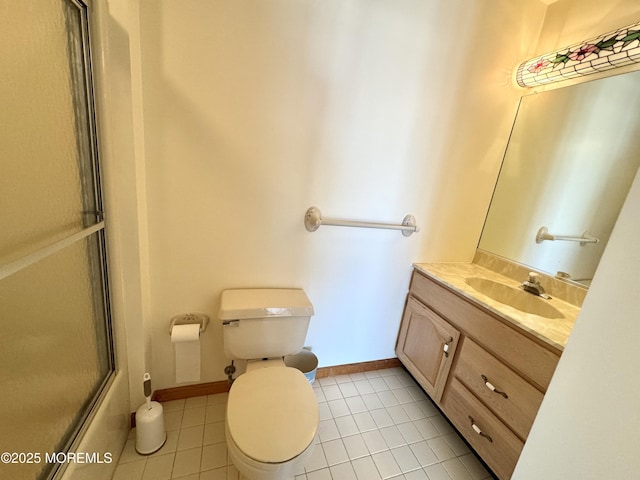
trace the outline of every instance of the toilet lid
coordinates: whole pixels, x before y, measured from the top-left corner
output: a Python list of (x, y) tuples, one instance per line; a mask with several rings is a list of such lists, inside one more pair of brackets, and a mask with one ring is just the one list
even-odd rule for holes
[(234, 382), (230, 391), (227, 406), (227, 425), (228, 431), (236, 445), (246, 456), (263, 463), (279, 463), (288, 461), (300, 454), (311, 444), (317, 432), (319, 417), (317, 401), (314, 392), (305, 376), (299, 370), (288, 367), (275, 367), (251, 371), (239, 376)]

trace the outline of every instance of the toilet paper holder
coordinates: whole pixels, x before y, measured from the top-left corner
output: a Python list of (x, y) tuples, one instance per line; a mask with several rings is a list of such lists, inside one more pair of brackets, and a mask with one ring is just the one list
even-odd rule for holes
[(189, 313), (187, 314), (177, 315), (171, 318), (169, 329), (169, 335), (171, 335), (173, 327), (176, 325), (198, 324), (200, 325), (199, 332), (201, 334), (205, 331), (209, 322), (209, 318), (206, 314), (198, 313)]

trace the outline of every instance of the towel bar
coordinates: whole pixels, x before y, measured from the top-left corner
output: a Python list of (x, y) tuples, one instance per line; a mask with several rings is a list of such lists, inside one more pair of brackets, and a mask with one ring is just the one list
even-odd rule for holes
[(582, 247), (588, 243), (598, 243), (599, 239), (592, 236), (586, 231), (580, 236), (556, 235), (549, 233), (547, 227), (543, 226), (537, 231), (536, 238), (536, 243), (541, 243), (546, 240), (554, 241), (556, 240), (571, 241), (575, 241), (579, 242)]
[(310, 232), (315, 232), (322, 225), (370, 228), (386, 229), (401, 230), (402, 234), (408, 237), (413, 233), (419, 231), (414, 216), (410, 214), (406, 215), (400, 224), (394, 224), (346, 220), (323, 218), (320, 210), (316, 207), (312, 205), (306, 212), (304, 219), (305, 228)]

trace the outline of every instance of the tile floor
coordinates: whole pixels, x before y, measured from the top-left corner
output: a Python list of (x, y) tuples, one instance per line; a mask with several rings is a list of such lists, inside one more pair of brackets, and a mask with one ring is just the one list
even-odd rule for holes
[[(301, 468), (294, 480), (484, 480), (492, 477), (414, 381), (401, 367), (369, 372), (316, 379), (314, 386), (320, 409), (320, 423), (316, 449), (305, 468)], [(166, 444), (152, 456), (141, 456), (135, 452), (135, 430), (130, 433), (112, 480), (166, 480), (178, 478), (185, 480), (243, 480), (228, 458), (224, 433), (224, 424), (227, 393), (173, 401), (164, 403), (165, 421), (168, 436)]]

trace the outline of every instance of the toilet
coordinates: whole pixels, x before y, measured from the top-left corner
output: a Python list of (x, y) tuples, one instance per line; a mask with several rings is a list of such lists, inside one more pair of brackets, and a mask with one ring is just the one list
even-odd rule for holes
[(238, 471), (250, 480), (293, 480), (295, 474), (302, 472), (305, 461), (312, 455), (319, 424), (319, 412), (316, 397), (306, 376), (300, 370), (285, 366), (283, 357), (299, 353), (303, 349), (313, 307), (303, 289), (230, 289), (222, 292), (219, 315), (223, 325), (223, 338), (225, 355), (232, 360), (247, 360), (247, 370), (235, 379), (229, 392), (227, 407), (225, 433), (229, 454)]

